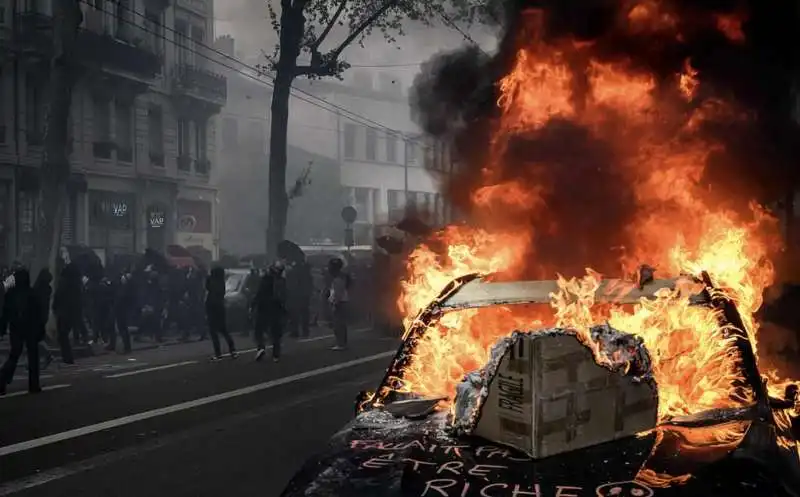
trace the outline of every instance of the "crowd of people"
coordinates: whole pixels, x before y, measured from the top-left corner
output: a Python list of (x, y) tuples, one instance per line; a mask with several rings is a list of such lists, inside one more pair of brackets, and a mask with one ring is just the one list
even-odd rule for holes
[[(67, 365), (75, 364), (73, 346), (103, 344), (106, 350), (127, 354), (132, 351), (131, 327), (137, 331), (133, 341), (149, 338), (157, 343), (163, 341), (166, 333), (174, 328), (182, 340), (189, 340), (196, 334), (200, 341), (210, 337), (213, 349), (212, 361), (218, 361), (223, 357), (220, 338), (225, 340), (231, 358), (239, 357), (226, 315), (226, 273), (222, 267), (214, 267), (208, 274), (201, 268), (159, 268), (150, 263), (139, 268), (123, 267), (118, 269), (95, 267), (89, 270), (74, 263), (66, 263), (60, 271), (53, 290), (54, 278), (48, 269), (41, 270), (33, 282), (28, 269), (20, 264), (0, 270), (0, 336), (9, 335), (10, 348), (8, 357), (0, 370), (0, 395), (4, 394), (13, 377), (24, 349), (27, 353), (29, 393), (40, 392), (40, 369), (48, 366), (54, 358), (48, 347), (46, 330), (51, 310), (55, 321), (55, 335), (62, 362)], [(272, 347), (272, 359), (277, 362), (281, 359), (283, 335), (286, 328), (293, 336), (308, 337), (310, 325), (310, 302), (314, 287), (309, 264), (304, 261), (289, 261), (281, 259), (261, 271), (253, 270), (258, 279), (248, 306), (257, 349), (256, 360), (263, 360), (267, 349), (265, 336), (269, 337)], [(347, 329), (349, 296), (352, 280), (340, 258), (333, 257), (328, 263), (322, 292), (336, 340), (333, 350), (344, 350), (347, 346)], [(118, 351), (118, 338), (123, 344)]]

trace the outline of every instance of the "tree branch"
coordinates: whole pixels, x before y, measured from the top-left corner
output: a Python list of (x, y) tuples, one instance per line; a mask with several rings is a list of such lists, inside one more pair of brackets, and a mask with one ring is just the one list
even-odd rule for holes
[(349, 44), (353, 42), (359, 35), (379, 18), (390, 8), (398, 4), (398, 0), (387, 0), (382, 7), (378, 9), (351, 32), (345, 40), (335, 49), (330, 54), (329, 61), (335, 61)]
[(311, 52), (316, 52), (327, 37), (335, 25), (341, 15), (344, 11), (348, 0), (341, 0), (337, 9), (330, 21), (321, 34), (317, 38), (314, 42), (309, 45)]

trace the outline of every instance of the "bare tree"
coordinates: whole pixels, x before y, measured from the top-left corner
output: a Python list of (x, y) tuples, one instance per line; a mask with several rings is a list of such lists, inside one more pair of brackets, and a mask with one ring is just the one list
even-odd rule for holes
[(67, 185), (70, 175), (70, 164), (68, 154), (68, 126), (75, 72), (74, 58), (77, 35), (82, 19), (80, 7), (81, 0), (54, 0), (53, 5), (53, 52), (51, 61), (42, 160), (39, 176), (39, 188), (38, 197), (40, 209), (36, 224), (36, 240), (35, 255), (32, 267), (33, 274), (46, 267), (53, 269), (60, 244), (62, 224), (67, 194)]
[[(342, 58), (343, 52), (354, 43), (362, 44), (365, 38), (377, 30), (389, 44), (404, 34), (403, 23), (409, 21), (430, 24), (447, 18), (448, 12), (464, 20), (481, 0), (352, 0), (280, 0), (279, 10), (267, 2), (273, 28), (280, 37), (266, 69), (275, 74), (271, 108), (271, 122), (269, 172), (269, 217), (267, 231), (267, 249), (270, 256), (274, 255), (278, 244), (284, 236), (289, 200), (286, 187), (287, 138), (291, 87), (296, 77), (319, 78), (340, 76), (349, 66)], [(342, 41), (327, 49), (323, 48), (333, 30), (346, 30), (347, 34)], [(303, 64), (298, 61), (302, 54), (309, 61)]]

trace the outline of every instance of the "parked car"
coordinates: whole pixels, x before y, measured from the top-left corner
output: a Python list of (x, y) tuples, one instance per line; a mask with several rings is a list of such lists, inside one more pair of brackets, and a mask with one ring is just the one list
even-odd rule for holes
[(248, 269), (226, 269), (225, 291), (226, 318), (229, 331), (234, 332), (246, 332), (251, 328), (250, 321), (250, 305), (256, 293), (259, 282), (259, 276), (258, 272)]
[[(519, 365), (523, 350), (511, 345), (491, 359), (476, 378), (485, 388), (471, 397), (459, 385), (454, 406), (400, 388), (406, 369), (422, 336), (445, 314), (481, 308), (548, 305), (557, 282), (492, 282), (473, 275), (455, 280), (418, 315), (374, 393), (361, 392), (356, 400), (356, 417), (332, 438), (325, 451), (307, 462), (284, 490), (282, 497), (354, 497), (512, 497), (532, 496), (543, 497), (797, 497), (800, 493), (800, 467), (796, 431), (788, 423), (791, 401), (769, 398), (756, 368), (750, 341), (741, 340), (735, 344), (742, 356), (742, 373), (755, 393), (754, 403), (737, 409), (716, 409), (659, 422), (653, 409), (651, 431), (621, 435), (615, 421), (592, 414), (614, 414), (614, 406), (628, 406), (624, 399), (603, 396), (603, 401), (570, 409), (571, 396), (535, 397), (532, 402), (552, 409), (539, 410), (526, 406), (534, 421), (525, 426), (500, 416), (490, 429), (518, 435), (509, 444), (490, 440), (479, 431), (456, 430), (453, 420), (464, 419), (479, 426), (487, 410), (501, 413), (525, 405), (511, 398), (499, 401), (491, 395), (532, 395), (527, 389), (517, 391), (492, 369), (507, 360), (516, 362), (512, 369), (535, 378), (537, 374)], [(623, 305), (635, 304), (642, 298), (653, 298), (658, 290), (676, 285), (674, 280), (655, 280), (619, 296), (606, 295), (605, 301)], [(738, 314), (731, 300), (716, 298), (709, 284), (690, 301), (694, 306), (725, 307), (724, 320), (735, 320)], [(553, 448), (565, 444), (575, 446), (541, 458), (519, 447), (524, 443)], [(596, 375), (613, 374), (632, 383), (632, 359), (616, 372), (597, 366)], [(598, 418), (612, 437), (598, 444), (591, 430)], [(656, 483), (667, 475), (693, 475), (686, 481), (665, 486)], [(733, 428), (742, 430), (734, 441), (714, 435)], [(613, 351), (625, 355), (635, 348), (622, 344)], [(464, 406), (473, 402), (472, 416), (464, 416)], [(567, 388), (577, 380), (562, 375)], [(608, 290), (620, 282), (604, 280)], [(529, 336), (543, 337), (539, 331)]]

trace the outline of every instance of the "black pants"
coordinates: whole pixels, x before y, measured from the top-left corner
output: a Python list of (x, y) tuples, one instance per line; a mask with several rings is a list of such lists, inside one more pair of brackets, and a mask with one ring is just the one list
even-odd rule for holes
[(227, 330), (225, 310), (224, 307), (209, 307), (206, 309), (207, 315), (208, 327), (212, 342), (215, 356), (217, 357), (221, 356), (221, 348), (219, 338), (222, 334), (232, 355), (235, 351), (235, 345), (233, 339)]
[(28, 387), (29, 391), (36, 391), (40, 390), (40, 374), (39, 351), (38, 340), (34, 337), (29, 337), (22, 334), (12, 332), (10, 335), (10, 352), (6, 361), (3, 365), (0, 373), (2, 384), (0, 387), (0, 391), (5, 391), (5, 386), (11, 383), (20, 357), (24, 347), (27, 351), (28, 365)]
[(70, 339), (71, 331), (75, 336), (76, 341), (82, 321), (82, 316), (78, 315), (69, 315), (67, 316), (57, 316), (57, 335), (62, 357), (62, 361), (67, 364), (74, 364), (74, 359)]
[(306, 301), (305, 305), (299, 305), (296, 307), (292, 308), (289, 320), (289, 332), (291, 336), (305, 338), (309, 337), (310, 331), (310, 315), (308, 303)]
[(162, 332), (161, 311), (154, 311), (150, 313), (143, 313), (140, 320), (139, 335), (142, 336), (149, 334), (156, 342), (162, 342)]
[(131, 342), (128, 324), (128, 316), (126, 311), (117, 311), (115, 314), (116, 330), (113, 325), (110, 330), (111, 334), (109, 338), (110, 344), (110, 348), (116, 349), (117, 333), (121, 336), (123, 344), (123, 348), (126, 353), (131, 352)]
[(261, 349), (265, 348), (264, 336), (265, 332), (268, 333), (271, 341), (273, 358), (280, 358), (282, 351), (283, 321), (283, 317), (278, 311), (270, 315), (262, 315), (258, 316), (255, 328), (255, 336), (257, 348)]
[(347, 326), (348, 310), (348, 302), (341, 302), (333, 306), (332, 318), (333, 322), (333, 329), (337, 346), (343, 347), (347, 346), (348, 340), (348, 330)]

